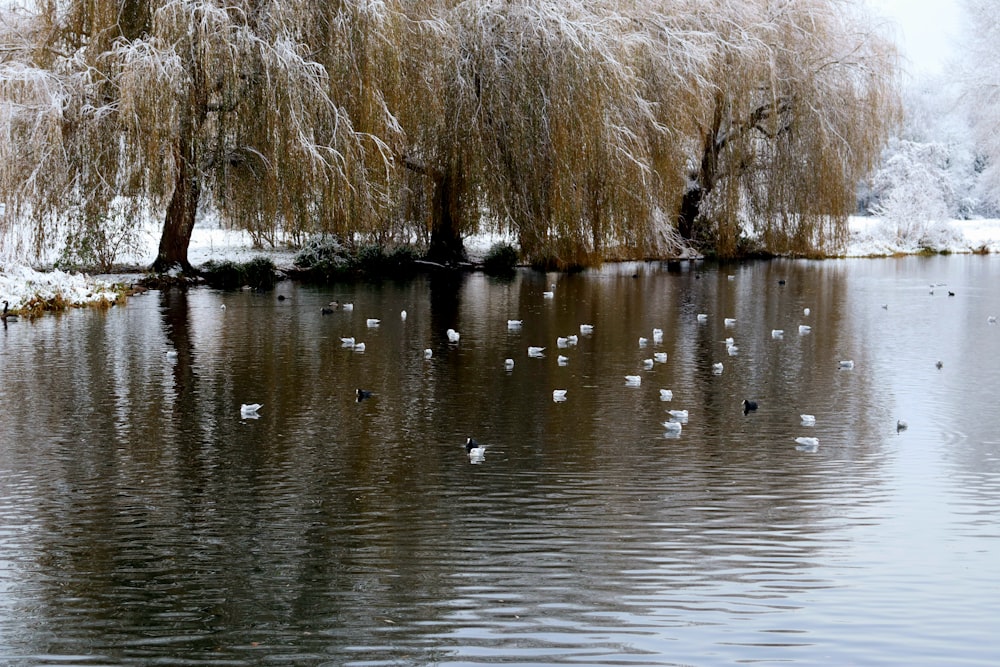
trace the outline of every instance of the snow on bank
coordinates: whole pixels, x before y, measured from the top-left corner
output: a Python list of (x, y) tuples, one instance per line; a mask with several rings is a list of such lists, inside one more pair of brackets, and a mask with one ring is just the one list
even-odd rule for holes
[(1000, 253), (1000, 219), (961, 220), (911, 225), (901, 229), (875, 217), (852, 217), (849, 222), (850, 235), (844, 257), (874, 257), (913, 254), (928, 251), (942, 253)]
[(0, 269), (0, 302), (8, 301), (11, 310), (19, 309), (38, 302), (51, 303), (60, 301), (67, 305), (77, 306), (101, 302), (113, 302), (118, 298), (110, 283), (82, 274), (71, 274), (58, 270), (40, 272), (25, 266), (13, 265)]
[[(850, 221), (850, 235), (847, 247), (842, 254), (847, 257), (872, 257), (919, 253), (925, 251), (961, 253), (979, 252), (1000, 253), (1000, 220), (994, 219), (955, 221), (914, 226), (907, 229), (898, 229), (877, 218), (853, 217)], [(69, 274), (58, 270), (42, 272), (9, 261), (6, 266), (0, 265), (0, 301), (9, 300), (11, 309), (21, 308), (32, 302), (62, 300), (68, 304), (77, 305), (116, 299), (111, 283), (81, 274)], [(264, 256), (271, 258), (279, 268), (290, 267), (297, 251), (287, 248), (265, 249), (254, 248), (250, 235), (243, 231), (216, 228), (195, 228), (189, 249), (189, 259), (193, 265), (199, 266), (210, 260), (245, 262), (255, 257)], [(135, 254), (119, 258), (119, 262), (145, 266), (151, 265), (155, 258), (157, 246), (155, 237), (151, 232)], [(471, 257), (481, 257), (494, 242), (508, 239), (488, 235), (469, 238), (465, 244)]]

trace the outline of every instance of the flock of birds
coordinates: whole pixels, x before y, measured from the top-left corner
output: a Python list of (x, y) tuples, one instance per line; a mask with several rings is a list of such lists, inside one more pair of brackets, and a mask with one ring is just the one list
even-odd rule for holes
[[(670, 419), (662, 422), (664, 437), (673, 438), (679, 437), (688, 421), (689, 412), (682, 409), (667, 410)], [(560, 351), (577, 346), (581, 336), (590, 336), (594, 331), (594, 324), (579, 324), (579, 334), (556, 337), (556, 346)], [(471, 463), (481, 463), (485, 461), (486, 446), (470, 436), (466, 439), (465, 449)], [(797, 451), (817, 452), (820, 440), (813, 436), (799, 436), (794, 439)], [(650, 337), (642, 336), (637, 339), (640, 348), (661, 344), (663, 340), (663, 329), (653, 328)], [(643, 370), (648, 370), (667, 362), (668, 354), (658, 351), (642, 361)], [(245, 419), (257, 419), (263, 404), (253, 403), (240, 405), (240, 416)], [(338, 311), (353, 311), (354, 304), (334, 301), (320, 309), (324, 316)], [(364, 352), (367, 344), (352, 337), (341, 337), (341, 345), (356, 352)], [(741, 405), (744, 416), (759, 409), (758, 401), (743, 398)], [(559, 403), (568, 401), (568, 390), (564, 388), (552, 389), (552, 401)], [(461, 342), (461, 333), (450, 327), (444, 333), (449, 344), (456, 345)], [(527, 346), (527, 355), (532, 358), (545, 357), (546, 346)], [(629, 374), (624, 376), (626, 387), (639, 387), (642, 383), (642, 375)], [(736, 356), (740, 350), (731, 336), (723, 341), (729, 356)], [(802, 427), (816, 427), (816, 417), (811, 414), (800, 414)], [(357, 388), (355, 398), (359, 403), (372, 397), (373, 391)], [(507, 324), (508, 331), (519, 331), (523, 325), (523, 320), (508, 319)], [(660, 400), (666, 402), (673, 401), (673, 390), (659, 389)], [(839, 370), (852, 370), (855, 366), (854, 360), (846, 359), (838, 362)], [(799, 324), (797, 330), (800, 336), (809, 335), (813, 329), (809, 324)], [(713, 362), (711, 369), (713, 374), (721, 375), (725, 369), (723, 362)], [(378, 328), (382, 320), (368, 317), (365, 325), (370, 329)], [(516, 360), (507, 357), (502, 364), (507, 372), (513, 371)], [(786, 331), (772, 328), (770, 334), (773, 339), (783, 339)], [(555, 285), (542, 293), (543, 299), (554, 299)], [(710, 320), (706, 313), (698, 313), (695, 320), (701, 325)], [(725, 318), (723, 324), (727, 329), (737, 325), (736, 318)], [(561, 366), (568, 364), (569, 358), (560, 352), (556, 362)], [(908, 424), (898, 419), (896, 426), (898, 432), (906, 429)], [(427, 348), (422, 352), (425, 359), (433, 358), (433, 349)], [(803, 308), (803, 316), (808, 317), (811, 313), (810, 308)], [(406, 310), (401, 310), (399, 319), (406, 321)], [(997, 317), (989, 316), (988, 323), (997, 324)], [(939, 360), (936, 365), (940, 369), (942, 365)]]

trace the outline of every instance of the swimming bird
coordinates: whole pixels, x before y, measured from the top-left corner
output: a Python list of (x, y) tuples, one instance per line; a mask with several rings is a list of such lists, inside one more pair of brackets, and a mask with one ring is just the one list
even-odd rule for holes
[(446, 332), (447, 337), (450, 343), (458, 343), (460, 339), (460, 333), (450, 327)]
[(564, 366), (568, 364), (569, 358), (563, 355), (559, 355), (557, 358), (557, 364), (560, 366)]
[(581, 324), (579, 328), (581, 334), (589, 334), (593, 333), (594, 327), (592, 324)]
[(285, 301), (287, 297), (285, 295), (281, 294), (280, 293), (277, 297), (278, 300), (281, 301)]
[(469, 437), (465, 443), (465, 447), (471, 463), (482, 463), (485, 459), (485, 446), (470, 437)]
[(729, 356), (734, 356), (738, 354), (739, 350), (738, 346), (730, 343), (727, 347), (727, 352)]
[(733, 345), (735, 341), (733, 337), (727, 337), (723, 342), (724, 344), (728, 346)]
[(643, 367), (645, 370), (649, 370), (653, 368), (654, 364), (654, 359), (650, 358), (648, 358), (643, 360)]
[(948, 292), (948, 296), (950, 297), (954, 297), (955, 295), (955, 293), (954, 292), (949, 290)]
[(567, 344), (570, 346), (575, 346), (579, 343), (579, 338), (577, 334), (572, 334), (566, 337)]
[(510, 371), (514, 370), (513, 369), (515, 364), (514, 359), (510, 358), (506, 358), (504, 364), (505, 370)]
[(380, 322), (380, 320), (375, 318), (368, 318), (366, 321), (367, 326), (370, 328), (375, 328), (379, 326)]
[(669, 432), (676, 433), (680, 433), (682, 430), (682, 423), (678, 421), (666, 421), (662, 422), (662, 426)]
[(635, 375), (625, 375), (625, 382), (626, 386), (636, 387), (641, 385), (641, 376)]
[(800, 451), (809, 452), (813, 452), (817, 451), (819, 444), (818, 438), (812, 437), (801, 436), (794, 439), (797, 444), (796, 449)]
[(854, 360), (841, 360), (838, 365), (839, 368), (845, 370), (854, 369)]
[(430, 348), (425, 348), (423, 354), (425, 359), (430, 360), (433, 356), (433, 350)]
[(811, 312), (810, 308), (807, 307), (803, 309), (803, 315), (805, 316), (809, 316)]
[(366, 344), (363, 342), (357, 342), (353, 347), (353, 351), (355, 352), (362, 353), (364, 352), (366, 348)]
[(400, 311), (400, 319), (404, 322), (407, 318), (407, 312), (405, 309)]
[(722, 374), (724, 370), (724, 366), (721, 362), (717, 362), (712, 365), (712, 372), (717, 375)]
[(507, 319), (507, 326), (508, 330), (516, 330), (521, 328), (524, 320), (519, 320)]
[(354, 337), (341, 337), (341, 342), (343, 347), (354, 347), (356, 342)]
[(897, 420), (897, 427), (896, 425), (897, 432), (900, 432), (907, 429), (908, 425), (905, 421), (901, 420)]
[(263, 407), (263, 404), (254, 403), (252, 404), (241, 404), (240, 409), (241, 418), (259, 418), (258, 410)]
[(554, 298), (554, 292), (552, 291), (543, 291), (542, 294), (543, 298), (547, 299), (551, 299)]
[(640, 348), (645, 347), (646, 347), (648, 343), (648, 339), (645, 337), (639, 337), (638, 340), (638, 344)]
[(2, 314), (0, 317), (4, 322), (15, 322), (18, 320), (18, 316), (14, 314), (9, 311), (9, 304), (7, 300), (3, 300), (3, 305), (4, 305)]
[(325, 306), (321, 308), (321, 313), (322, 315), (326, 315), (333, 314), (334, 312), (333, 308), (325, 307)]
[(706, 323), (708, 320), (708, 315), (703, 313), (700, 313), (696, 315), (697, 322), (702, 323)]
[(557, 337), (557, 347), (562, 348), (566, 348), (570, 345), (567, 337)]
[(673, 393), (672, 390), (666, 389), (659, 389), (660, 397), (660, 401), (671, 401), (673, 397)]
[(354, 307), (354, 303), (345, 303), (340, 307), (345, 311), (353, 311)]
[(226, 304), (221, 304), (219, 309), (225, 311), (227, 308)]
[(758, 402), (744, 399), (741, 404), (744, 415), (745, 415), (752, 411), (756, 411), (758, 408)]
[(658, 363), (666, 363), (668, 358), (667, 352), (655, 352), (653, 358)]
[(938, 360), (935, 364), (936, 368), (940, 370), (943, 366), (943, 365), (942, 361)]
[(682, 423), (686, 423), (688, 420), (689, 414), (688, 410), (669, 410), (668, 412), (675, 421)]
[(373, 396), (373, 392), (359, 388), (356, 391), (356, 402), (361, 402)]
[(799, 325), (798, 330), (799, 334), (803, 335), (811, 332), (811, 326), (807, 325)]
[(727, 327), (731, 327), (735, 325), (736, 323), (736, 319), (734, 318), (724, 318), (724, 325)]
[(816, 422), (815, 416), (810, 414), (800, 414), (801, 424), (804, 426), (815, 426)]
[(166, 358), (171, 359), (176, 359), (178, 356), (178, 352), (175, 350), (168, 350), (165, 354)]
[(786, 284), (786, 280), (784, 279), (779, 279), (778, 282), (779, 286), (783, 286)]
[(997, 318), (998, 317), (990, 315), (992, 316), (988, 316), (987, 320), (988, 324), (997, 324)]
[(882, 309), (887, 310), (888, 310), (888, 304), (882, 304), (881, 307)]
[(652, 331), (652, 337), (654, 344), (658, 344), (662, 343), (663, 339), (663, 330), (655, 327)]
[(567, 390), (565, 389), (555, 389), (552, 394), (554, 402), (562, 402), (566, 400)]
[(782, 339), (784, 335), (784, 330), (778, 329), (773, 329), (771, 332), (771, 337), (774, 339)]
[(537, 346), (529, 346), (527, 349), (528, 357), (542, 357), (543, 353), (546, 348)]

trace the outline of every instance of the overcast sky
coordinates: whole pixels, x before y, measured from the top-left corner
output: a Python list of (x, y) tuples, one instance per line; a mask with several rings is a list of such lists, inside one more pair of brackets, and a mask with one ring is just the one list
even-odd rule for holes
[(958, 49), (958, 38), (963, 18), (961, 0), (868, 0), (873, 9), (896, 24), (895, 33), (900, 43), (900, 49), (907, 61), (905, 65), (912, 75), (941, 73), (950, 60), (954, 58)]

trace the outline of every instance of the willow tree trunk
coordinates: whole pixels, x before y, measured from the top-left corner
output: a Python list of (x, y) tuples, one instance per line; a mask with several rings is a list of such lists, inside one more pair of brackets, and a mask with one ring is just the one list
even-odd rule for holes
[(188, 250), (195, 222), (201, 190), (200, 176), (195, 165), (195, 152), (189, 141), (182, 139), (174, 158), (177, 164), (177, 175), (174, 190), (167, 208), (157, 256), (152, 267), (153, 272), (162, 273), (179, 266), (183, 272), (188, 273), (193, 271), (188, 259)]
[(462, 188), (455, 188), (454, 177), (446, 171), (434, 175), (434, 191), (432, 203), (432, 228), (427, 260), (448, 265), (468, 261), (460, 231), (457, 216), (459, 204), (455, 199)]

